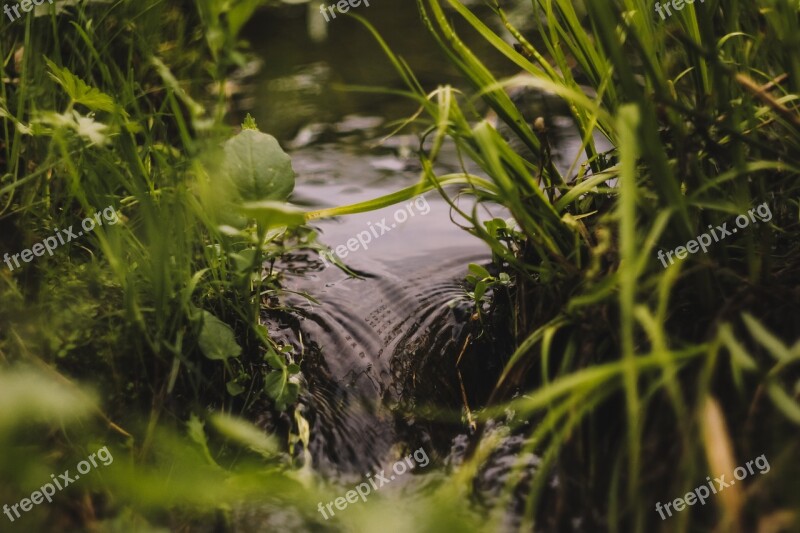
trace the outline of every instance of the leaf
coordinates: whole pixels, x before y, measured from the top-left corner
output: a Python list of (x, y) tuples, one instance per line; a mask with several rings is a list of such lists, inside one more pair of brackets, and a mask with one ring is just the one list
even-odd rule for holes
[(87, 394), (81, 394), (79, 389), (68, 385), (51, 375), (36, 370), (19, 367), (10, 371), (3, 366), (0, 370), (0, 436), (8, 435), (11, 430), (17, 427), (23, 428), (33, 422), (45, 422), (62, 425), (88, 415), (95, 404)]
[(780, 340), (769, 332), (764, 326), (748, 313), (742, 313), (742, 317), (752, 336), (778, 361), (785, 361), (791, 358), (789, 350)]
[(246, 389), (235, 380), (232, 380), (226, 383), (226, 388), (228, 392), (231, 396), (237, 396), (243, 392)]
[(204, 423), (193, 413), (187, 423), (187, 428), (190, 439), (200, 446), (206, 459), (211, 465), (218, 466), (218, 464), (214, 460), (210, 452), (204, 429)]
[(266, 200), (258, 202), (248, 202), (241, 207), (241, 210), (247, 217), (255, 219), (265, 228), (270, 228), (280, 226), (297, 226), (305, 223), (305, 213), (301, 210), (295, 207), (276, 201)]
[(482, 280), (477, 283), (474, 292), (474, 298), (476, 302), (480, 302), (484, 295), (487, 288), (487, 282)]
[(800, 404), (785, 391), (776, 382), (772, 381), (766, 385), (766, 390), (775, 407), (779, 409), (786, 417), (796, 424), (800, 425)]
[(250, 129), (258, 131), (258, 127), (255, 120), (250, 114), (248, 112), (242, 125), (243, 130), (244, 129)]
[(114, 112), (117, 107), (112, 97), (96, 88), (91, 87), (78, 77), (72, 73), (65, 67), (59, 67), (53, 62), (45, 57), (45, 61), (50, 71), (49, 74), (52, 79), (62, 86), (71, 99), (93, 110), (99, 111)]
[(720, 328), (719, 335), (731, 356), (731, 362), (735, 364), (739, 368), (750, 371), (754, 371), (758, 370), (758, 365), (749, 355), (745, 349), (735, 338), (729, 324), (723, 324)]
[(203, 323), (199, 338), (199, 344), (202, 351), (207, 358), (214, 360), (226, 360), (231, 357), (238, 357), (242, 350), (236, 341), (232, 328), (207, 311), (203, 310)]
[(468, 267), (469, 271), (479, 277), (477, 278), (483, 279), (492, 277), (490, 273), (483, 267), (474, 263), (470, 263)]
[(276, 370), (282, 370), (285, 366), (282, 359), (278, 355), (271, 351), (264, 357), (269, 366)]
[(284, 396), (280, 401), (276, 403), (276, 407), (281, 411), (285, 410), (287, 405), (295, 404), (298, 398), (300, 390), (300, 386), (297, 382), (289, 381)]
[(251, 248), (242, 250), (238, 253), (230, 253), (229, 255), (234, 261), (237, 273), (243, 273), (249, 270), (255, 264), (257, 250)]
[(284, 393), (287, 382), (287, 376), (285, 370), (278, 370), (271, 372), (266, 376), (265, 383), (265, 391), (270, 398), (276, 401), (278, 401)]
[(241, 198), (246, 201), (277, 200), (286, 200), (294, 189), (295, 174), (292, 168), (290, 157), (283, 151), (275, 138), (267, 134), (251, 129), (245, 129), (224, 143), (225, 158), (223, 167), (235, 186)]
[(278, 447), (274, 440), (267, 435), (261, 430), (244, 420), (223, 414), (217, 414), (212, 416), (210, 420), (215, 429), (228, 438), (266, 457), (274, 456), (277, 453)]

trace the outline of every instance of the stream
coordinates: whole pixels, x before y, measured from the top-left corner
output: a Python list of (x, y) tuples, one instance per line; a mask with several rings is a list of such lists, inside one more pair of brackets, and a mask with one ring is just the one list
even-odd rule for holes
[[(420, 198), (373, 212), (313, 222), (321, 243), (331, 248), (358, 277), (348, 275), (315, 252), (288, 257), (278, 267), (284, 274), (282, 304), (294, 309), (281, 320), (264, 317), (274, 339), (292, 345), (302, 356), (303, 391), (298, 408), (310, 424), (309, 453), (313, 470), (342, 487), (362, 482), (366, 473), (379, 471), (413, 450), (423, 447), (432, 461), (419, 478), (433, 475), (442, 465), (459, 463), (467, 446), (469, 430), (463, 419), (465, 403), (486, 401), (479, 391), (490, 387), (510, 349), (510, 338), (465, 342), (475, 330), (463, 280), (470, 262), (488, 266), (492, 258), (488, 246), (451, 222), (451, 208), (435, 190)], [(331, 21), (326, 42), (314, 42), (309, 36), (309, 11), (300, 4), (251, 22), (250, 38), (263, 63), (251, 67), (242, 78), (235, 113), (253, 112), (262, 131), (275, 135), (290, 154), (298, 178), (291, 202), (309, 208), (333, 207), (368, 200), (417, 183), (421, 170), (416, 153), (419, 141), (416, 135), (398, 135), (380, 143), (393, 121), (412, 115), (415, 107), (394, 97), (334, 91), (337, 82), (369, 86), (399, 86), (389, 63), (368, 32), (349, 19)], [(420, 25), (413, 1), (401, 8), (395, 3), (371, 4), (368, 17), (392, 46), (403, 50), (424, 83), (459, 80)], [(512, 437), (486, 465), (476, 487), (485, 494), (496, 493), (517, 454), (521, 441)], [(551, 117), (558, 144), (554, 153), (558, 166), (566, 171), (581, 145), (568, 119)], [(298, 518), (272, 512), (240, 515), (237, 530), (268, 531), (277, 527), (300, 528)], [(453, 146), (446, 146), (435, 168), (438, 173), (460, 172), (461, 164)], [(484, 217), (509, 217), (501, 208), (492, 208)], [(471, 198), (461, 198), (458, 206), (469, 209)], [(464, 398), (461, 382), (470, 393)], [(309, 294), (315, 302), (296, 293)]]

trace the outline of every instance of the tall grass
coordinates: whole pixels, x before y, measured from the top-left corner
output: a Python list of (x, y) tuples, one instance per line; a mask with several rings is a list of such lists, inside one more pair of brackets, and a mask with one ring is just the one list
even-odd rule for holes
[[(277, 273), (265, 266), (290, 246), (287, 234), (260, 222), (235, 227), (236, 204), (221, 206), (218, 199), (234, 197), (222, 177), (223, 143), (234, 131), (224, 120), (225, 101), (212, 95), (208, 86), (223, 86), (232, 67), (246, 60), (236, 35), (259, 1), (211, 1), (80, 2), (48, 7), (48, 13), (27, 16), (4, 26), (0, 41), (0, 129), (0, 250), (14, 254), (71, 225), (110, 205), (121, 215), (118, 225), (106, 225), (18, 269), (0, 268), (0, 381), (30, 385), (0, 393), (0, 409), (9, 413), (0, 428), (2, 503), (17, 501), (59, 468), (82, 459), (89, 444), (106, 443), (119, 459), (103, 481), (112, 487), (116, 503), (94, 510), (88, 491), (103, 484), (87, 479), (84, 495), (62, 500), (60, 507), (44, 506), (16, 525), (22, 530), (54, 530), (67, 519), (70, 504), (80, 511), (67, 527), (86, 528), (109, 516), (120, 515), (119, 527), (141, 527), (159, 513), (183, 503), (197, 506), (186, 522), (198, 519), (197, 507), (217, 514), (224, 505), (272, 487), (288, 496), (298, 487), (279, 472), (285, 467), (274, 447), (262, 453), (271, 466), (234, 473), (224, 469), (249, 456), (253, 436), (236, 424), (204, 427), (210, 404), (220, 413), (239, 414), (254, 403), (290, 400), (291, 355), (278, 352), (260, 319), (263, 302), (277, 293)], [(264, 389), (267, 378), (281, 390)]]
[[(471, 222), (470, 230), (490, 244), (500, 268), (513, 275), (517, 343), (482, 414), (482, 421), (514, 412), (513, 424), (532, 421), (525, 447), (543, 458), (529, 489), (520, 527), (562, 531), (578, 518), (587, 530), (634, 531), (749, 530), (799, 527), (795, 481), (799, 414), (797, 312), (800, 112), (798, 108), (798, 55), (792, 50), (798, 22), (798, 6), (787, 0), (695, 2), (662, 23), (647, 1), (582, 2), (567, 0), (532, 0), (530, 13), (537, 32), (531, 36), (512, 26), (498, 1), (489, 1), (507, 33), (500, 35), (458, 0), (417, 0), (422, 19), (446, 55), (476, 90), (472, 99), (447, 86), (425, 90), (406, 63), (375, 36), (408, 85), (407, 96), (420, 104), (420, 121), (428, 126), (432, 149), (422, 155), (424, 174), (418, 188), (437, 187), (442, 180), (432, 170), (438, 147), (448, 137), (486, 176), (461, 175), (478, 198), (507, 206), (517, 225), (481, 224), (476, 213), (460, 213)], [(516, 106), (506, 90), (522, 86), (552, 94), (566, 102), (583, 142), (584, 164), (576, 159), (567, 175), (560, 175), (549, 157), (547, 128)], [(662, 522), (654, 505), (669, 501), (724, 473), (730, 480), (734, 468), (762, 452), (771, 460), (771, 473), (739, 484), (704, 506), (689, 509)], [(774, 217), (664, 270), (655, 252), (676, 247), (765, 201)], [(521, 70), (520, 76), (502, 81), (464, 44), (451, 21), (453, 12)], [(513, 143), (475, 111), (477, 97), (490, 107), (516, 139)], [(596, 138), (605, 136), (616, 148), (601, 154)], [(523, 466), (506, 488), (511, 499)], [(547, 488), (556, 476), (558, 489)], [(526, 146), (524, 156), (512, 146)]]

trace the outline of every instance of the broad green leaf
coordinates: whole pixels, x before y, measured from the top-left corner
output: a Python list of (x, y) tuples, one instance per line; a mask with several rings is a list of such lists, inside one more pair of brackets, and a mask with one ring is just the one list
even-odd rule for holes
[(206, 357), (213, 360), (226, 360), (231, 357), (238, 357), (241, 353), (241, 348), (236, 342), (233, 330), (229, 326), (207, 311), (203, 311), (203, 323), (199, 338), (199, 344), (201, 349)]
[(295, 404), (298, 398), (300, 390), (300, 385), (293, 381), (288, 381), (285, 393), (281, 400), (276, 403), (277, 408), (282, 411), (286, 409), (287, 405)]
[(293, 190), (295, 175), (291, 165), (290, 157), (283, 151), (275, 138), (267, 134), (251, 129), (245, 129), (225, 143), (224, 148), (225, 157), (224, 168), (237, 190), (242, 200), (249, 201), (276, 200), (286, 200)]

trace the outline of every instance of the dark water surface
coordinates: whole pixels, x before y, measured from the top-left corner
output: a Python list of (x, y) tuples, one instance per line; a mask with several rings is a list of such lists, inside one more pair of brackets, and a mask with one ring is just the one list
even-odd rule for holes
[[(413, 448), (425, 447), (432, 461), (426, 472), (434, 473), (446, 456), (463, 452), (467, 429), (460, 419), (463, 403), (454, 364), (470, 332), (471, 309), (464, 297), (463, 279), (469, 263), (489, 264), (491, 256), (485, 244), (451, 222), (451, 208), (434, 190), (419, 200), (368, 213), (314, 222), (323, 245), (348, 251), (343, 262), (361, 277), (355, 278), (321, 260), (316, 254), (293, 258), (283, 265), (286, 289), (312, 295), (318, 303), (290, 294), (284, 302), (295, 309), (296, 320), (267, 320), (275, 338), (292, 344), (303, 357), (304, 392), (300, 408), (311, 425), (309, 450), (313, 469), (327, 478), (346, 484), (362, 482), (366, 473), (383, 469)], [(416, 108), (401, 98), (334, 91), (337, 84), (402, 87), (388, 60), (367, 31), (354, 21), (340, 17), (326, 25), (327, 39), (316, 43), (308, 34), (319, 33), (318, 6), (296, 5), (256, 17), (245, 33), (263, 63), (258, 74), (242, 81), (245, 88), (237, 112), (251, 111), (262, 130), (275, 135), (290, 152), (298, 178), (291, 202), (312, 208), (351, 204), (393, 192), (419, 181), (417, 135), (399, 135), (379, 145), (375, 142), (391, 130), (388, 122), (411, 115)], [(420, 23), (414, 1), (375, 2), (357, 11), (376, 25), (392, 47), (401, 52), (429, 88), (459, 79)], [(554, 128), (559, 130), (558, 165), (566, 170), (579, 148), (579, 141), (567, 122), (555, 120)], [(492, 346), (482, 346), (481, 363), (472, 369), (473, 379), (491, 381)], [(241, 516), (241, 530), (268, 530), (277, 524), (260, 513)], [(416, 411), (424, 403), (433, 404), (452, 419), (448, 424), (427, 420)], [(437, 170), (441, 173), (461, 171), (454, 149), (445, 148)], [(367, 246), (353, 246), (353, 239), (380, 224), (391, 229), (376, 237), (374, 232)], [(508, 216), (499, 208), (490, 216)], [(482, 56), (493, 56), (479, 45)], [(401, 222), (396, 212), (406, 211)]]
[[(488, 263), (491, 255), (483, 243), (451, 223), (449, 206), (434, 190), (421, 200), (368, 213), (315, 222), (321, 242), (335, 250), (375, 227), (366, 249), (360, 245), (341, 260), (362, 277), (355, 278), (312, 257), (312, 264), (292, 265), (285, 281), (286, 289), (311, 294), (320, 304), (292, 295), (285, 301), (303, 314), (299, 325), (272, 333), (305, 349), (304, 375), (308, 385), (307, 412), (311, 425), (313, 467), (327, 477), (357, 480), (379, 465), (394, 461), (409, 424), (407, 417), (400, 421), (391, 407), (403, 399), (397, 385), (413, 370), (398, 362), (413, 357), (443, 357), (463, 345), (469, 311), (462, 284), (469, 262)], [(376, 146), (376, 142), (389, 131), (388, 121), (409, 116), (416, 107), (400, 98), (340, 91), (338, 86), (353, 85), (402, 88), (401, 80), (371, 34), (356, 21), (341, 16), (325, 25), (327, 39), (314, 42), (321, 18), (316, 3), (311, 11), (305, 4), (267, 12), (252, 22), (245, 32), (262, 63), (260, 72), (247, 81), (251, 86), (238, 111), (251, 111), (262, 130), (277, 136), (290, 151), (298, 178), (292, 202), (314, 208), (351, 204), (392, 192), (419, 181), (416, 135), (400, 135)], [(355, 10), (375, 25), (390, 45), (411, 63), (422, 81), (434, 88), (436, 84), (459, 79), (422, 25), (414, 2), (379, 1)], [(439, 164), (442, 172), (459, 171), (458, 160), (451, 148)], [(397, 210), (408, 212), (407, 220), (396, 221)], [(454, 400), (444, 383), (443, 400)], [(428, 440), (428, 434), (415, 434), (413, 440)]]

